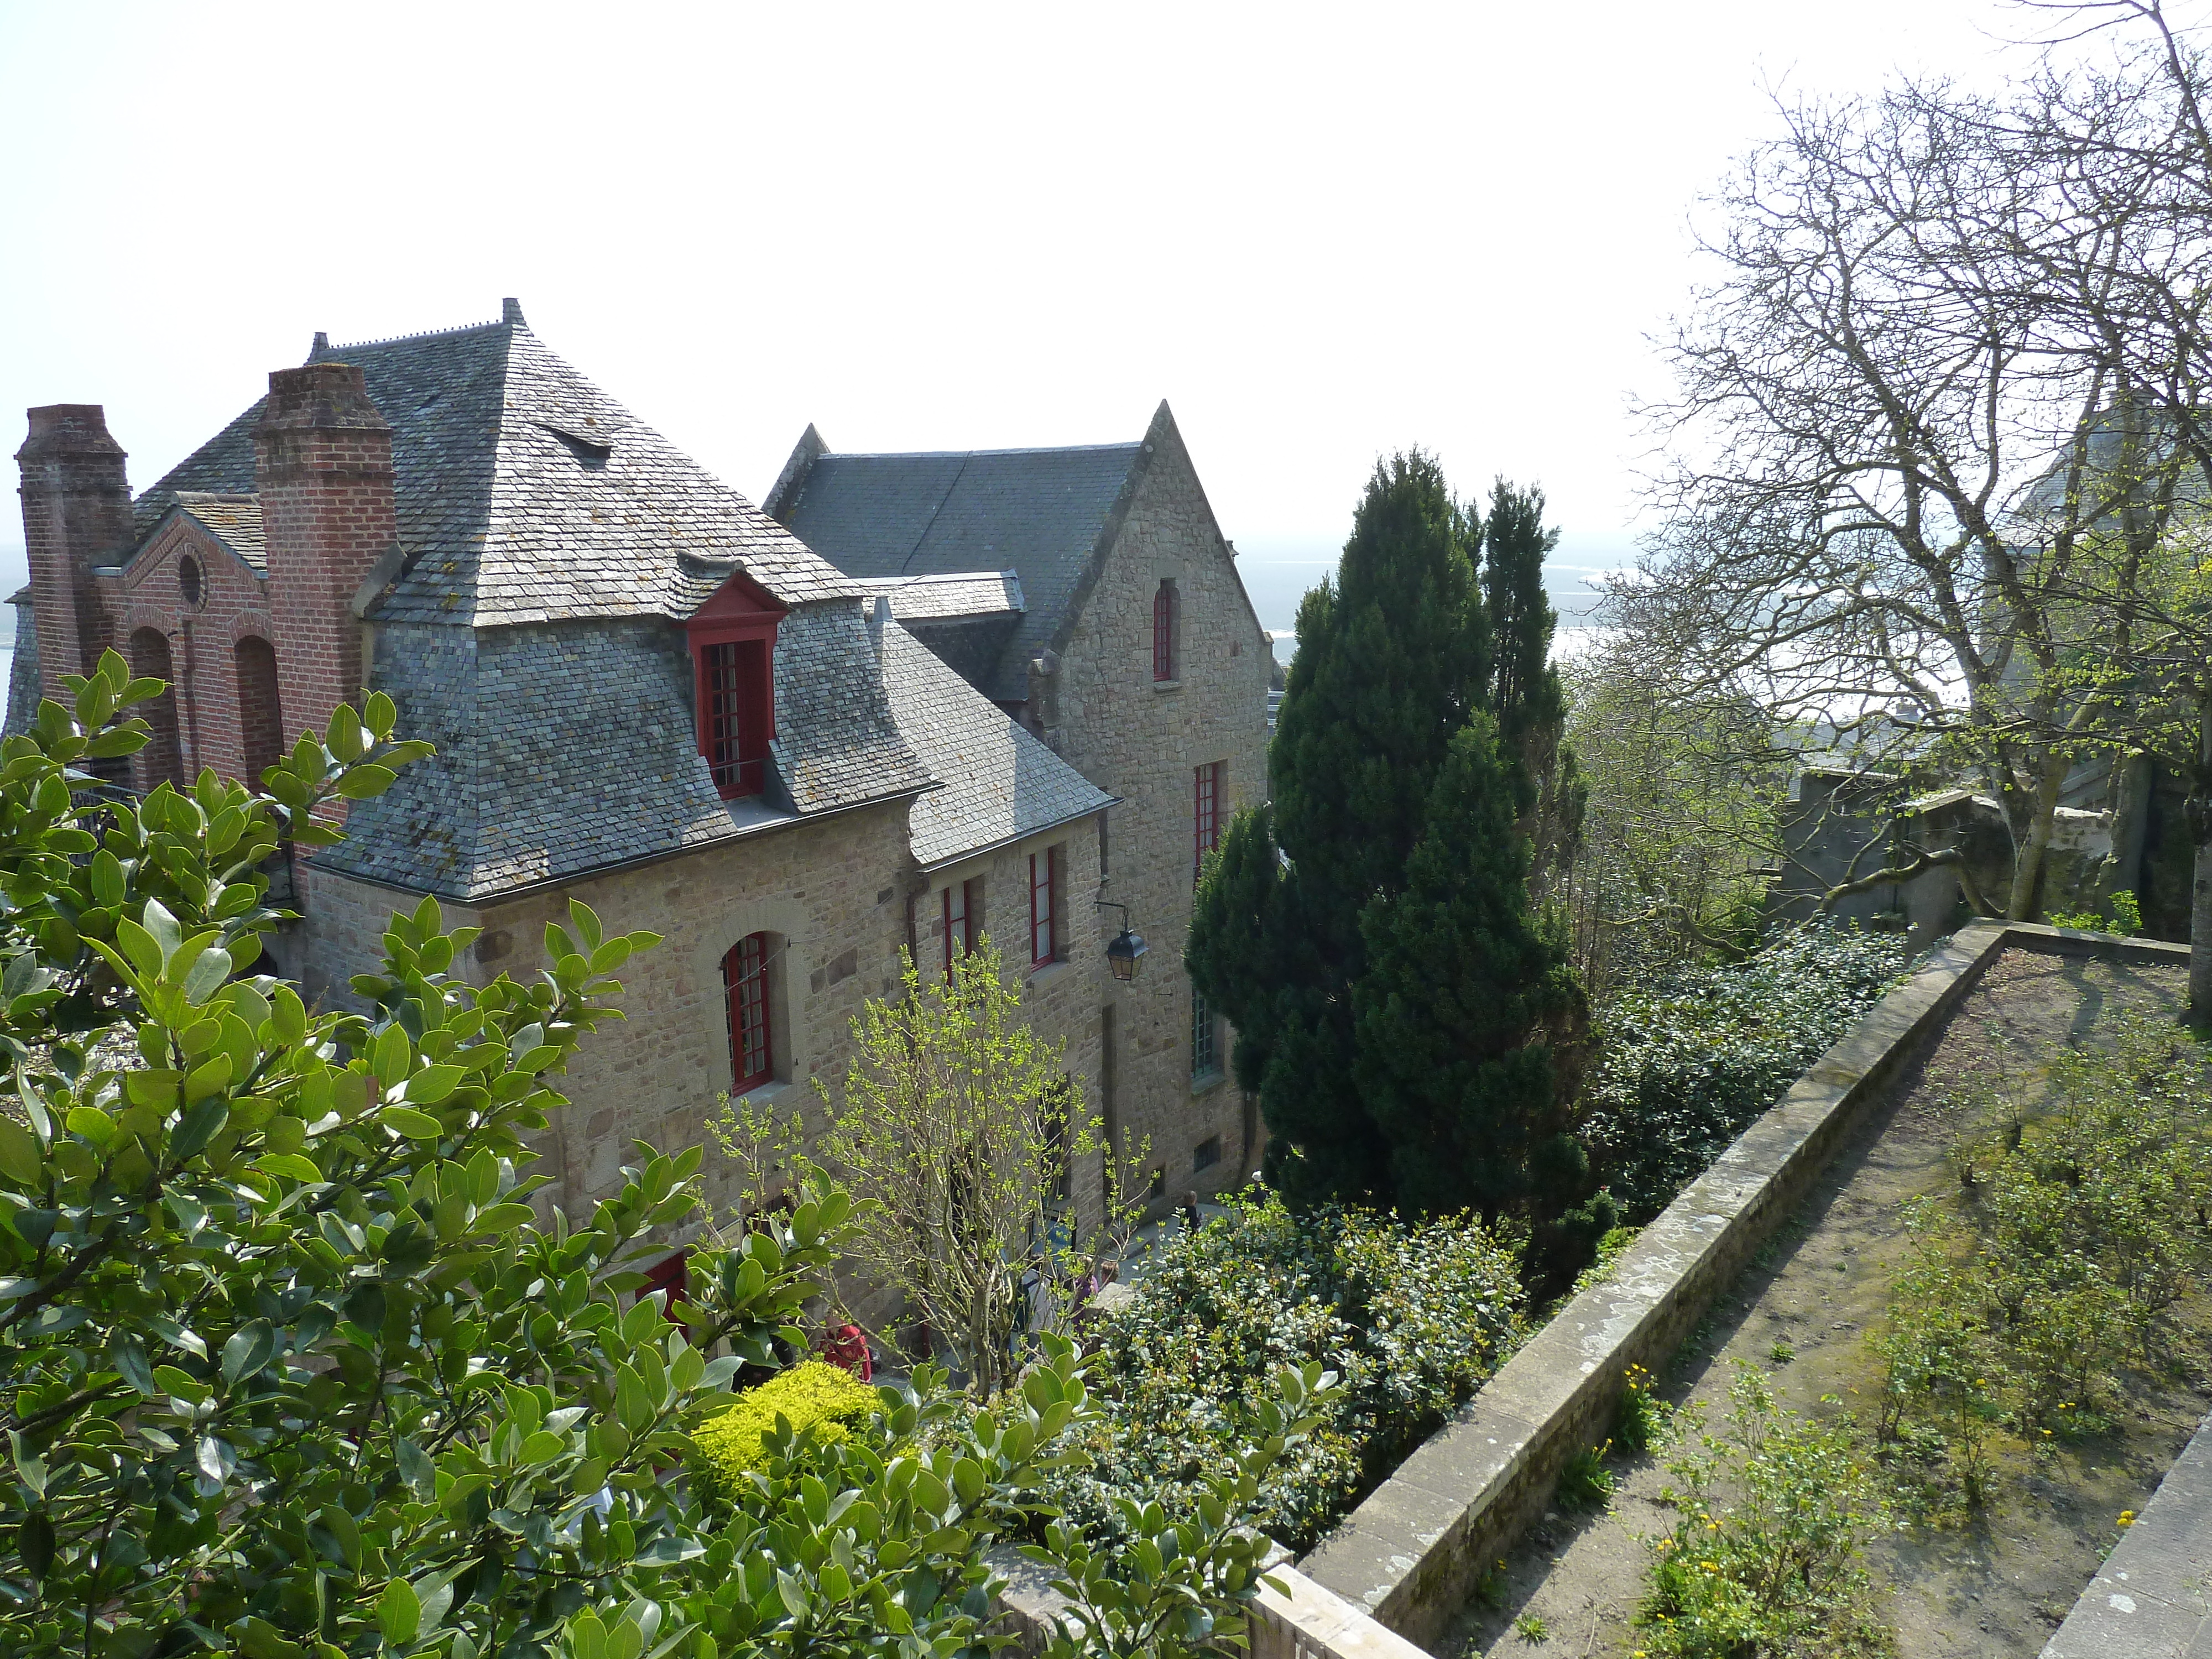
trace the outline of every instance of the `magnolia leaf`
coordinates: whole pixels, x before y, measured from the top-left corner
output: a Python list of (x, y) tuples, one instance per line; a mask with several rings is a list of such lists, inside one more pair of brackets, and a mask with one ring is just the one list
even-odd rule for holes
[(377, 1616), (380, 1628), (386, 1642), (395, 1647), (404, 1647), (414, 1640), (422, 1622), (422, 1604), (413, 1587), (403, 1579), (394, 1578), (387, 1584), (379, 1601)]

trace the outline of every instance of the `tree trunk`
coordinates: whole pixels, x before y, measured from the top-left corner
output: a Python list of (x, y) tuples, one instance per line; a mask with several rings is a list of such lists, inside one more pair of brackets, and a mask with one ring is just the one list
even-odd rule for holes
[(2200, 753), (2192, 789), (2186, 804), (2186, 817), (2194, 850), (2191, 931), (2190, 1004), (2192, 1016), (2199, 1021), (2212, 1019), (2212, 686), (2199, 691)]
[(2029, 921), (2035, 915), (2037, 890), (2051, 836), (2058, 799), (2068, 768), (2065, 759), (2054, 756), (2047, 759), (2037, 784), (2031, 817), (2023, 842), (2015, 856), (2014, 875), (2007, 907), (2006, 920)]

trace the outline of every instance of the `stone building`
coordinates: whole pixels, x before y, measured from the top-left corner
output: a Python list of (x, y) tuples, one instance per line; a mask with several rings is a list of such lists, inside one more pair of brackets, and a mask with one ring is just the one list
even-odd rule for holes
[[(1263, 1133), (1255, 1107), (1228, 1075), (1231, 1032), (1204, 1005), (1180, 967), (1198, 862), (1237, 807), (1265, 800), (1269, 645), (1166, 404), (1136, 442), (1079, 447), (902, 454), (835, 454), (810, 426), (763, 507), (847, 576), (888, 594), (912, 635), (1120, 805), (1098, 819), (1099, 898), (1120, 906), (1152, 943), (1151, 970), (1128, 983), (1102, 981), (1097, 1015), (1105, 1119), (1121, 1146), (1148, 1145), (1153, 1191), (1168, 1197), (1237, 1184), (1256, 1166)], [(949, 871), (924, 905), (918, 932), (940, 938), (957, 872)]]
[[(1091, 1101), (1136, 1099), (1182, 1159), (1221, 1122), (1171, 1030), (1192, 859), (1188, 829), (1145, 870), (1163, 804), (1134, 748), (1109, 768), (1017, 698), (987, 696), (942, 641), (1025, 622), (1030, 599), (1012, 581), (901, 583), (839, 568), (682, 453), (545, 349), (510, 300), (497, 323), (335, 348), (319, 334), (304, 366), (271, 372), (269, 393), (137, 498), (98, 405), (39, 408), (18, 456), (32, 580), (20, 594), (9, 728), (110, 645), (173, 687), (149, 712), (156, 740), (130, 762), (131, 786), (258, 771), (283, 742), (369, 685), (396, 700), (404, 733), (436, 744), (384, 795), (351, 808), (347, 838), (293, 871), (299, 921), (273, 943), (278, 967), (329, 1000), (375, 954), (390, 911), (433, 893), (453, 924), (482, 927), (468, 972), (530, 974), (539, 965), (544, 924), (579, 897), (614, 927), (664, 935), (624, 970), (627, 1013), (584, 1048), (545, 1145), (550, 1201), (580, 1212), (611, 1188), (632, 1138), (690, 1145), (723, 1091), (815, 1114), (813, 1079), (839, 1077), (862, 1001), (894, 988), (902, 946), (941, 973), (950, 915), (958, 943), (989, 927), (1024, 981), (1024, 1006)], [(1133, 735), (1231, 763), (1223, 800), (1251, 787), (1244, 733), (1261, 720), (1262, 679), (1238, 707), (1196, 656), (1254, 653), (1241, 588), (1193, 556), (1172, 628), (1194, 672), (1181, 690), (1090, 665), (1059, 699), (1070, 730), (1103, 730), (1102, 700), (1133, 702)], [(1103, 947), (1121, 927), (1099, 895), (1123, 897), (1158, 942), (1137, 983), (1171, 988), (1115, 1024)], [(1122, 515), (1156, 541), (1187, 534), (1194, 478), (1173, 496), (1138, 489)], [(1068, 665), (1097, 662), (1104, 623), (1053, 647)], [(1165, 1107), (1140, 1096), (1170, 1064), (1182, 1067)], [(1100, 1190), (1097, 1168), (1074, 1172), (1078, 1203)], [(1188, 471), (1178, 443), (1151, 471)]]

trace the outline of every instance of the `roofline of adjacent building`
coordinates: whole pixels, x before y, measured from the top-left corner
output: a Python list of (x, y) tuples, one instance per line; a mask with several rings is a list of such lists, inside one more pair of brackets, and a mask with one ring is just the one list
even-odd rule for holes
[(866, 459), (950, 459), (990, 456), (1094, 453), (1140, 447), (1143, 438), (1090, 444), (1055, 445), (928, 451), (842, 452), (824, 450), (817, 459), (823, 460)]
[(509, 904), (545, 891), (704, 852), (739, 841), (820, 823), (860, 811), (915, 798), (944, 786), (934, 780), (930, 783), (805, 814), (799, 814), (735, 831), (729, 836), (606, 863), (502, 889), (488, 895), (473, 896), (434, 886), (416, 885), (325, 865), (318, 859), (308, 860), (310, 867), (329, 875), (392, 891), (428, 896), (481, 909)]
[(917, 863), (916, 868), (923, 874), (930, 874), (998, 851), (1087, 818), (1095, 817), (1124, 803), (1124, 798), (1109, 795), (1103, 803), (942, 859)]

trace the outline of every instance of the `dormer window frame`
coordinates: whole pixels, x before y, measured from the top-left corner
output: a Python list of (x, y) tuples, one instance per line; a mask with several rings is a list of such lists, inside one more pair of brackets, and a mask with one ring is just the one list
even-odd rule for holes
[(766, 792), (769, 747), (776, 735), (773, 658), (780, 624), (787, 609), (742, 570), (734, 573), (684, 624), (695, 675), (696, 743), (721, 799), (756, 798)]

